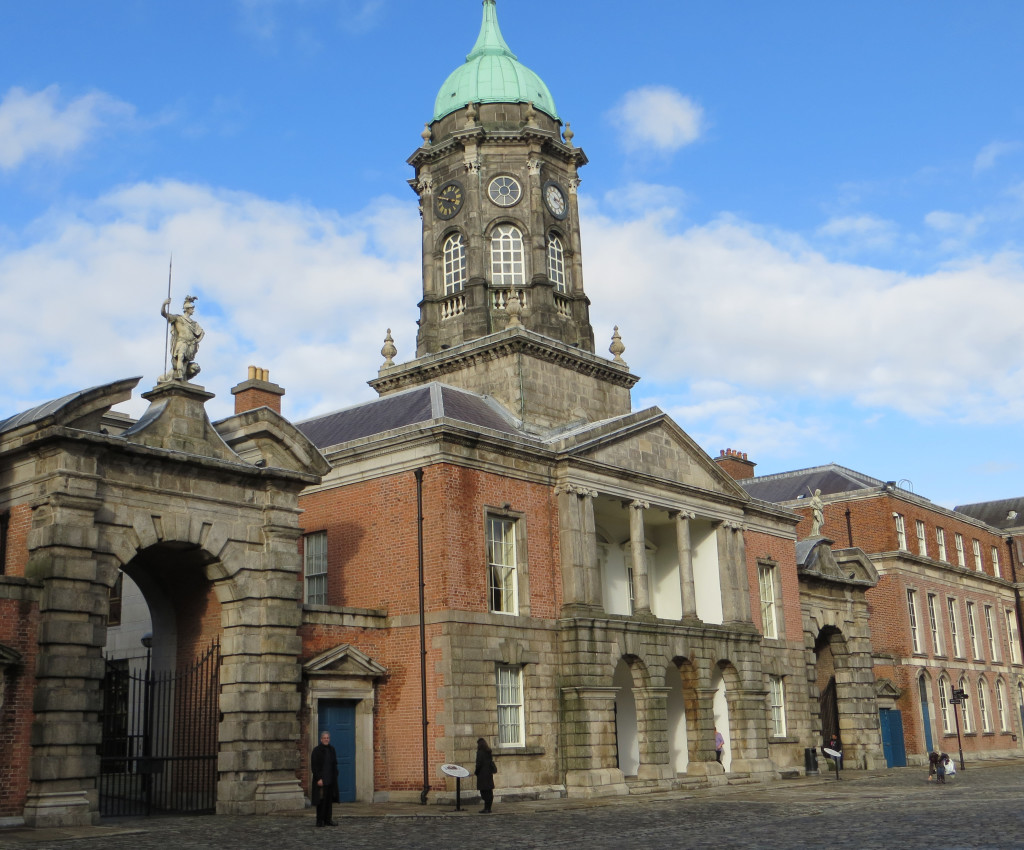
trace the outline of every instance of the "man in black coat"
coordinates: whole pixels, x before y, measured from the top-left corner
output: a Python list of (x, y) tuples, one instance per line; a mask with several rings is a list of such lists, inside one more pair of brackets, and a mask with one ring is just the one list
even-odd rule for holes
[(312, 775), (311, 800), (317, 809), (317, 827), (338, 825), (332, 820), (332, 803), (338, 801), (338, 770), (337, 755), (334, 747), (330, 745), (330, 733), (324, 730), (320, 736), (320, 744), (313, 749), (310, 760)]

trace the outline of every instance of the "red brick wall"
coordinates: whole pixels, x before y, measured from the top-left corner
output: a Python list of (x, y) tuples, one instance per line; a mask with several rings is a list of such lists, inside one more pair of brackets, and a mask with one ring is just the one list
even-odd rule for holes
[[(428, 612), (449, 610), (488, 611), (485, 536), (486, 509), (507, 510), (525, 523), (526, 552), (519, 555), (528, 568), (530, 615), (543, 618), (557, 618), (562, 599), (556, 502), (550, 487), (448, 464), (426, 467), (423, 481), (425, 606)], [(329, 605), (386, 610), (390, 617), (418, 614), (418, 575), (416, 478), (411, 471), (303, 496), (300, 500), (304, 532), (326, 531), (328, 536), (328, 601)], [(300, 629), (305, 659), (347, 642), (387, 668), (388, 676), (378, 685), (374, 722), (375, 788), (397, 791), (422, 789), (419, 626), (379, 630), (305, 625)], [(442, 634), (442, 626), (428, 626), (428, 697), (430, 784), (435, 789), (447, 787), (435, 768), (444, 757), (435, 744), (446, 732), (440, 721), (444, 707), (443, 688), (447, 683), (436, 669), (441, 655), (432, 642)], [(308, 791), (308, 752), (300, 752), (298, 774)], [(309, 739), (309, 714), (302, 717), (302, 750)]]
[(779, 636), (788, 641), (803, 642), (803, 632), (795, 551), (793, 540), (757, 532), (746, 531), (745, 544), (751, 609), (755, 626), (764, 633), (761, 619), (758, 559), (770, 559), (776, 562), (781, 586), (781, 606), (784, 623), (784, 633)]
[(4, 678), (3, 706), (0, 710), (0, 817), (20, 815), (24, 807), (29, 784), (30, 732), (33, 720), (32, 701), (34, 692), (39, 612), (36, 603), (15, 599), (1, 599), (0, 604), (0, 643), (22, 653), (21, 665), (7, 668)]
[[(561, 607), (557, 514), (551, 488), (448, 464), (440, 464), (426, 468), (423, 482), (425, 602), (427, 609), (487, 611), (484, 510), (509, 504), (511, 513), (522, 515), (526, 526), (531, 615), (554, 618)], [(339, 606), (386, 609), (391, 616), (418, 612), (418, 573), (416, 480), (410, 471), (301, 497), (303, 532), (328, 531), (328, 604)]]
[[(945, 530), (947, 563), (958, 565), (954, 533), (962, 533), (966, 568), (975, 570), (972, 541), (978, 538), (981, 548), (983, 572), (994, 576), (991, 552), (994, 545), (999, 553), (999, 576), (1010, 580), (1008, 556), (1005, 544), (1000, 535), (988, 532), (966, 522), (880, 492), (876, 497), (825, 503), (823, 535), (835, 541), (836, 548), (860, 547), (870, 554), (899, 550), (894, 512), (903, 515), (906, 534), (906, 551), (918, 555), (916, 520), (924, 520), (928, 557), (939, 561), (936, 526)], [(810, 507), (796, 506), (794, 510), (804, 517), (797, 528), (798, 539), (810, 534)]]
[(11, 506), (7, 535), (5, 564), (4, 562), (2, 572), (7, 575), (18, 576), (24, 576), (28, 560), (27, 538), (31, 525), (32, 510), (27, 504), (20, 504)]

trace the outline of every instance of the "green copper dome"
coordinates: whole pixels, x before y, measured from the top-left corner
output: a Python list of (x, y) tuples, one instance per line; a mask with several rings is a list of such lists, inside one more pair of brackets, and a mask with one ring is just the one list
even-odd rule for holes
[(450, 74), (436, 96), (434, 121), (472, 103), (504, 102), (509, 103), (533, 102), (535, 108), (558, 120), (553, 98), (544, 82), (532, 71), (520, 63), (503, 38), (498, 25), (495, 0), (483, 0), (483, 20), (479, 36), (465, 63)]

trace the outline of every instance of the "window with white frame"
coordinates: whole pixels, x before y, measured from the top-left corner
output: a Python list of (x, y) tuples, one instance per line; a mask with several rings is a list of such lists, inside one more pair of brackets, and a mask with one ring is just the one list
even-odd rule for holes
[(966, 566), (966, 563), (963, 537), (960, 532), (954, 532), (954, 539), (958, 566)]
[(449, 236), (444, 243), (443, 252), (444, 276), (444, 295), (451, 295), (462, 291), (466, 282), (467, 273), (465, 244), (462, 234), (456, 233)]
[(955, 599), (951, 598), (947, 598), (947, 607), (952, 645), (951, 649), (954, 656), (959, 657), (963, 657), (963, 650), (961, 636), (958, 625), (957, 608), (957, 603)]
[(758, 572), (760, 592), (762, 625), (764, 637), (774, 639), (778, 637), (777, 611), (775, 589), (775, 568), (770, 564), (760, 563), (758, 567)]
[(971, 702), (969, 698), (970, 694), (966, 677), (962, 676), (959, 681), (958, 688), (964, 692), (966, 698), (960, 707), (962, 718), (963, 731), (968, 734), (974, 732), (973, 719), (973, 715), (970, 709)]
[(1016, 615), (1012, 609), (1006, 609), (1005, 613), (1008, 638), (1012, 663), (1021, 664), (1021, 651), (1018, 633)]
[(986, 605), (984, 608), (984, 615), (991, 661), (998, 661), (1000, 657), (998, 650), (999, 646), (998, 632), (994, 626), (994, 620), (991, 606)]
[(498, 733), (497, 742), (499, 747), (524, 746), (523, 691), (523, 677), (522, 668), (518, 666), (498, 665), (496, 673), (498, 721)]
[(983, 564), (981, 550), (981, 545), (979, 539), (972, 539), (972, 552), (976, 571), (983, 571)]
[(982, 655), (977, 625), (976, 608), (975, 603), (967, 601), (966, 606), (966, 612), (969, 638), (974, 659), (982, 659)]
[(997, 546), (991, 546), (991, 557), (994, 576), (998, 577), (1000, 576), (1000, 572), (999, 551)]
[(992, 731), (990, 712), (990, 705), (987, 682), (981, 678), (978, 683), (977, 694), (979, 715), (981, 719), (982, 733), (988, 733)]
[(910, 632), (912, 640), (912, 649), (914, 653), (919, 653), (922, 651), (918, 625), (918, 619), (916, 603), (917, 591), (908, 588), (907, 593), (908, 612), (910, 628)]
[(1002, 679), (997, 679), (995, 690), (997, 717), (1000, 730), (1005, 731), (1008, 729), (1006, 707), (1006, 696), (1005, 685)]
[(936, 594), (927, 594), (927, 604), (933, 652), (936, 655), (943, 655), (944, 653), (936, 607)]
[(305, 602), (309, 604), (327, 604), (327, 531), (306, 534), (303, 539)]
[(492, 234), (491, 248), (492, 284), (496, 286), (520, 286), (524, 284), (525, 274), (523, 240), (521, 231), (512, 224), (497, 225)]
[(907, 542), (904, 515), (894, 512), (893, 515), (895, 522), (897, 538), (898, 549), (903, 550), (907, 550)]
[(568, 282), (563, 244), (561, 239), (553, 233), (548, 236), (547, 247), (548, 276), (554, 285), (555, 291), (561, 293), (566, 293), (568, 289), (567, 280)]
[(488, 516), (486, 522), (486, 537), (488, 564), (488, 597), (490, 610), (497, 613), (516, 614), (518, 610), (517, 595), (517, 567), (516, 520), (506, 517)]
[(936, 539), (938, 550), (938, 558), (943, 561), (948, 561), (947, 557), (945, 535), (944, 529), (937, 527), (936, 530)]
[(787, 733), (784, 685), (782, 676), (769, 675), (770, 687), (771, 710), (772, 724), (772, 733), (774, 737), (785, 737)]
[(926, 529), (924, 521), (920, 520), (916, 520), (916, 527), (918, 546), (918, 554), (927, 558), (928, 553), (927, 548)]
[(940, 713), (944, 733), (951, 733), (953, 730), (953, 723), (951, 719), (951, 707), (948, 701), (951, 696), (951, 681), (943, 675), (939, 680), (939, 691)]

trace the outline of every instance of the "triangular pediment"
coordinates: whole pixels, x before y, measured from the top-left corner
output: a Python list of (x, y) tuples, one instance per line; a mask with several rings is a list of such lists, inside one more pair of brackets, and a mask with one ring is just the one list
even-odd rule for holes
[(631, 474), (641, 474), (748, 501), (749, 497), (733, 478), (721, 469), (694, 440), (665, 413), (655, 407), (588, 426), (561, 436), (554, 447), (564, 456), (623, 470)]
[(902, 692), (898, 687), (894, 685), (892, 681), (886, 678), (878, 678), (875, 683), (876, 697), (890, 698), (895, 700), (899, 698)]
[(341, 644), (320, 654), (303, 664), (303, 672), (306, 676), (315, 677), (326, 676), (356, 678), (380, 678), (387, 674), (387, 669), (354, 647), (348, 644)]

